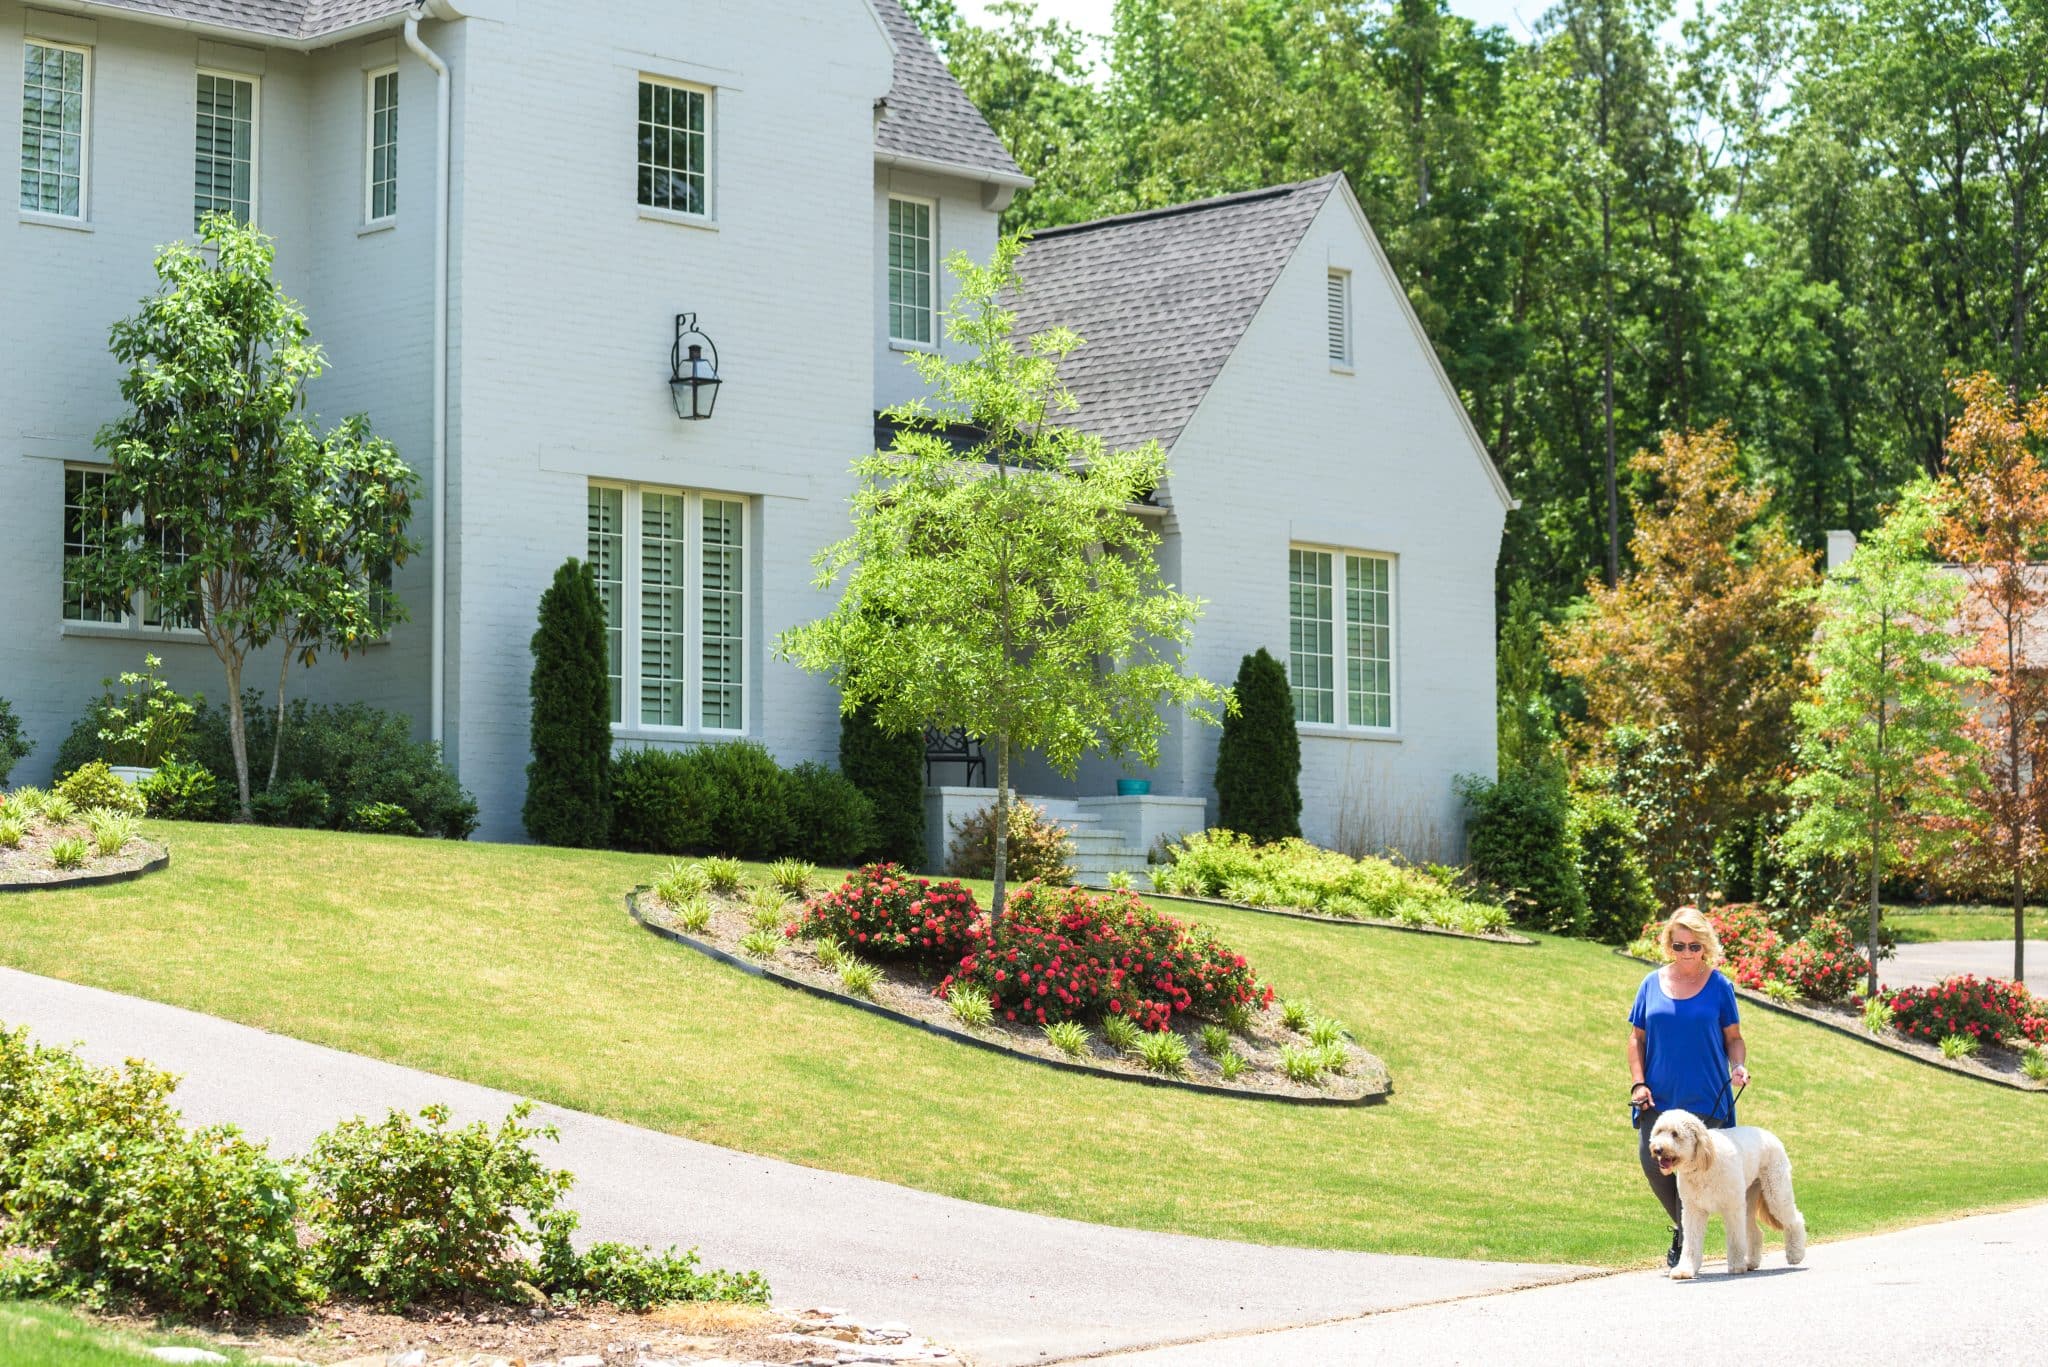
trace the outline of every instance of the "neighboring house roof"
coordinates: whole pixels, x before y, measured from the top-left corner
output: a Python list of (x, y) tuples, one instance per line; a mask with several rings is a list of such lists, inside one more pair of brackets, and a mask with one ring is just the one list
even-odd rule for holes
[(244, 31), (256, 35), (287, 39), (308, 39), (344, 31), (358, 25), (399, 15), (412, 8), (411, 0), (102, 0), (96, 8), (134, 11)]
[(1057, 326), (1068, 326), (1086, 342), (1061, 365), (1061, 376), (1080, 404), (1074, 422), (1117, 450), (1155, 439), (1170, 447), (1205, 396), (1340, 177), (1330, 177), (1040, 231), (1027, 245), (1019, 266), (1023, 281), (1016, 331), (1025, 336)]
[[(2026, 588), (2031, 595), (2040, 595), (2043, 600), (2028, 613), (2019, 628), (2022, 669), (2048, 669), (2048, 565), (2031, 564), (2026, 571)], [(1966, 587), (1966, 598), (1959, 611), (1957, 625), (1967, 633), (1995, 626), (1998, 633), (1994, 639), (2003, 641), (2003, 624), (1984, 615), (1984, 609), (1972, 600), (1969, 592), (1988, 577), (1982, 568), (1949, 563), (1941, 567), (1944, 572), (1963, 581)]]
[(1023, 173), (977, 107), (968, 98), (917, 25), (896, 0), (872, 0), (894, 48), (893, 85), (884, 103), (884, 116), (876, 131), (876, 150), (925, 161), (989, 171), (1023, 180)]

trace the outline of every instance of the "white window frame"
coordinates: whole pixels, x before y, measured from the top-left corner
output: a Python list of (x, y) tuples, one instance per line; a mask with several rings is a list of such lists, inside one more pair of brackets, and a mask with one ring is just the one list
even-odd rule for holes
[[(249, 211), (246, 222), (253, 227), (260, 219), (260, 184), (263, 77), (251, 73), (201, 67), (194, 69), (193, 95), (194, 136), (199, 116), (197, 88), (198, 79), (204, 77), (247, 84), (251, 87)], [(195, 232), (203, 213), (195, 204), (193, 221)], [(195, 145), (195, 160), (192, 168), (196, 184), (198, 153)]]
[[(634, 201), (637, 211), (642, 217), (697, 226), (716, 226), (718, 206), (717, 166), (718, 158), (718, 105), (715, 88), (703, 84), (640, 70), (632, 88), (632, 107), (635, 134)], [(704, 106), (702, 135), (704, 143), (703, 173), (704, 187), (702, 212), (640, 202), (638, 183), (641, 164), (639, 157), (639, 101), (641, 86), (657, 86), (702, 96)]]
[[(148, 621), (154, 603), (146, 593), (133, 594), (117, 619), (74, 617), (66, 615), (71, 596), (63, 590), (69, 541), (68, 525), (60, 527), (59, 614), (61, 629), (66, 633), (144, 635), (196, 641), (205, 639), (198, 626), (168, 625)], [(69, 477), (75, 473), (104, 478), (112, 474), (112, 466), (87, 462), (66, 462), (63, 467), (64, 485), (61, 491), (60, 520), (68, 524), (69, 511), (74, 505), (69, 498)], [(140, 509), (131, 509), (123, 515), (122, 523), (137, 526), (142, 520)]]
[[(365, 225), (384, 225), (394, 222), (398, 213), (398, 172), (399, 126), (400, 104), (398, 83), (399, 67), (394, 64), (365, 71), (364, 132), (364, 182), (363, 221)], [(391, 206), (390, 212), (380, 215), (376, 211), (376, 194), (379, 182), (374, 171), (378, 146), (376, 137), (377, 91), (379, 82), (387, 78), (393, 81), (390, 178)]]
[[(30, 35), (23, 38), (22, 47), (25, 65), (27, 47), (32, 46), (80, 54), (82, 58), (80, 131), (79, 206), (76, 215), (20, 205), (19, 212), (25, 218), (69, 224), (82, 224), (90, 221), (90, 207), (92, 123), (93, 48), (81, 44), (61, 42)], [(22, 96), (26, 100), (26, 75), (24, 70)], [(18, 172), (27, 168), (20, 165), (18, 156)]]
[(1330, 349), (1329, 362), (1331, 370), (1342, 373), (1351, 373), (1354, 369), (1355, 346), (1353, 321), (1352, 272), (1346, 269), (1331, 267), (1326, 276), (1326, 343), (1333, 333), (1342, 346)]
[[(1288, 546), (1290, 558), (1297, 552), (1331, 557), (1331, 614), (1326, 623), (1331, 631), (1333, 680), (1333, 720), (1327, 722), (1296, 719), (1297, 728), (1303, 732), (1381, 737), (1398, 736), (1401, 723), (1400, 557), (1391, 552), (1295, 541)], [(1355, 559), (1381, 561), (1387, 565), (1388, 696), (1390, 721), (1385, 726), (1365, 723), (1352, 716), (1350, 677), (1351, 655), (1347, 597), (1349, 586), (1348, 562)], [(1287, 664), (1291, 690), (1295, 685), (1291, 643), (1292, 607), (1289, 603), (1290, 638)]]
[[(884, 221), (885, 249), (885, 307), (888, 311), (888, 329), (890, 345), (899, 350), (937, 351), (938, 346), (939, 285), (938, 278), (939, 233), (939, 207), (937, 199), (892, 193), (887, 196)], [(927, 258), (925, 268), (928, 304), (925, 310), (927, 338), (919, 339), (899, 335), (896, 329), (896, 305), (893, 298), (896, 269), (889, 259), (890, 240), (894, 235), (888, 220), (888, 209), (899, 203), (923, 207), (927, 212)]]
[[(620, 550), (621, 626), (620, 718), (611, 723), (614, 736), (737, 738), (751, 734), (755, 701), (754, 643), (749, 621), (753, 613), (753, 587), (748, 563), (753, 554), (755, 500), (744, 494), (606, 479), (591, 478), (587, 487), (621, 492)], [(643, 493), (683, 497), (685, 529), (683, 604), (684, 641), (682, 682), (685, 724), (681, 726), (643, 720), (641, 675), (643, 560), (641, 521)], [(740, 503), (742, 528), (739, 559), (740, 629), (740, 721), (737, 727), (722, 728), (702, 726), (704, 621), (703, 506), (706, 500)]]

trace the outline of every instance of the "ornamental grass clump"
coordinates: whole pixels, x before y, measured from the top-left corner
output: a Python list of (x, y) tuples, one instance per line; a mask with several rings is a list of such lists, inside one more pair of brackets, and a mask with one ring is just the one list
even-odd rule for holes
[(1326, 1065), (1325, 1053), (1320, 1047), (1287, 1045), (1281, 1049), (1281, 1070), (1288, 1079), (1299, 1083), (1312, 1084), (1316, 1082)]
[(749, 907), (748, 918), (751, 928), (756, 931), (773, 932), (780, 930), (785, 922), (785, 918), (782, 905), (777, 894), (777, 899), (773, 905), (756, 904)]
[(1350, 1037), (1350, 1032), (1341, 1021), (1330, 1017), (1320, 1017), (1311, 1021), (1306, 1033), (1311, 1044), (1320, 1048), (1341, 1047), (1342, 1043)]
[(1227, 1082), (1234, 1081), (1245, 1072), (1249, 1065), (1243, 1057), (1233, 1051), (1227, 1051), (1216, 1057), (1222, 1079)]
[(1297, 1033), (1304, 1033), (1314, 1018), (1313, 1003), (1305, 999), (1289, 999), (1281, 1003), (1281, 1022), (1286, 1029)]
[(709, 888), (709, 881), (700, 865), (682, 861), (673, 861), (652, 884), (656, 894), (673, 908), (700, 896)]
[(25, 818), (13, 816), (0, 817), (0, 848), (14, 849), (19, 848), (28, 833), (29, 825)]
[(1207, 1024), (1202, 1027), (1199, 1036), (1204, 1053), (1213, 1058), (1219, 1058), (1231, 1049), (1231, 1032), (1222, 1025), (1216, 1024)]
[(956, 984), (945, 996), (952, 1013), (960, 1023), (971, 1028), (979, 1028), (987, 1026), (993, 1018), (993, 1008), (987, 994), (972, 985)]
[(53, 842), (48, 852), (52, 866), (60, 870), (75, 870), (84, 867), (89, 856), (89, 845), (84, 837), (67, 837)]
[(710, 927), (712, 916), (712, 909), (706, 896), (701, 892), (689, 896), (673, 906), (671, 916), (677, 928), (691, 934), (702, 933)]
[(952, 969), (977, 941), (984, 921), (972, 893), (953, 881), (935, 883), (905, 874), (897, 865), (871, 864), (848, 876), (839, 888), (813, 899), (804, 909), (799, 932), (808, 938), (833, 935), (858, 952), (886, 961), (899, 961), (937, 972)]
[(1079, 1057), (1085, 1052), (1090, 1036), (1088, 1031), (1079, 1021), (1062, 1021), (1048, 1024), (1042, 1028), (1045, 1038), (1063, 1053), (1071, 1057)]
[(111, 857), (119, 854), (138, 832), (139, 824), (135, 817), (126, 813), (96, 807), (86, 812), (84, 818), (90, 835), (98, 854), (104, 857)]
[(880, 980), (881, 974), (879, 967), (856, 958), (851, 955), (844, 955), (835, 969), (842, 986), (850, 995), (871, 999)]
[(1967, 1035), (1949, 1035), (1942, 1038), (1939, 1042), (1940, 1051), (1945, 1059), (1953, 1061), (1978, 1054), (1981, 1047), (1977, 1038)]
[(710, 889), (724, 895), (736, 895), (741, 892), (744, 880), (744, 868), (738, 859), (720, 856), (704, 858), (699, 865)]
[(1894, 1009), (1882, 996), (1869, 998), (1864, 1004), (1862, 1014), (1862, 1022), (1865, 1030), (1874, 1035), (1879, 1035), (1892, 1028), (1894, 1019)]
[(758, 929), (750, 931), (739, 939), (739, 946), (742, 952), (754, 958), (765, 960), (774, 957), (782, 942), (782, 937), (771, 931)]
[(2020, 1063), (2023, 1074), (2029, 1079), (2038, 1083), (2048, 1082), (2048, 1056), (2039, 1045), (2029, 1045), (2022, 1051)]
[(1185, 1074), (1191, 1053), (1185, 1038), (1176, 1032), (1168, 1030), (1144, 1035), (1137, 1043), (1136, 1055), (1148, 1070), (1172, 1077), (1179, 1077)]
[(793, 858), (783, 858), (770, 865), (769, 876), (771, 884), (789, 898), (802, 898), (808, 895), (816, 879), (817, 873), (816, 866), (806, 861)]
[(1100, 1032), (1103, 1039), (1117, 1054), (1129, 1054), (1136, 1048), (1143, 1034), (1137, 1024), (1128, 1017), (1117, 1015), (1110, 1015), (1100, 1018)]

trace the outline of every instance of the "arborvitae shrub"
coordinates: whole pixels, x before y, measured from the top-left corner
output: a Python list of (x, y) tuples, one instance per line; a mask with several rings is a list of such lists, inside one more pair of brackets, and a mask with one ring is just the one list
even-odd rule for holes
[(866, 795), (873, 809), (874, 839), (869, 858), (896, 863), (908, 869), (922, 869), (926, 863), (924, 743), (921, 731), (891, 736), (875, 724), (873, 707), (865, 706), (842, 716), (839, 755), (841, 773)]
[(1235, 686), (1239, 712), (1224, 719), (1215, 772), (1220, 826), (1249, 836), (1258, 843), (1301, 836), (1300, 749), (1290, 689), (1284, 666), (1263, 648), (1243, 658)]
[(1472, 812), (1467, 826), (1472, 871), (1505, 896), (1517, 919), (1543, 930), (1571, 934), (1584, 934), (1588, 908), (1577, 870), (1568, 792), (1549, 776), (1524, 770), (1509, 773), (1494, 782), (1467, 776), (1459, 781), (1459, 790)]
[(531, 752), (523, 819), (528, 834), (540, 843), (577, 847), (601, 847), (610, 833), (611, 767), (610, 706), (604, 609), (591, 567), (572, 558), (557, 570), (553, 583), (540, 599), (538, 628), (531, 641), (534, 663), (531, 679)]
[(1629, 811), (1610, 795), (1581, 792), (1572, 797), (1571, 826), (1579, 880), (1588, 907), (1587, 935), (1615, 946), (1627, 944), (1639, 934), (1643, 925), (1658, 914), (1659, 906), (1650, 881), (1639, 835)]

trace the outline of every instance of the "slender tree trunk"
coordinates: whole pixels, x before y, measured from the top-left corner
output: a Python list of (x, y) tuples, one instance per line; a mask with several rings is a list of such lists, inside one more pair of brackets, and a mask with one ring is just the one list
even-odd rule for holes
[(283, 656), (276, 696), (276, 717), (273, 739), (273, 747), (266, 790), (276, 788), (284, 727), (286, 686), (291, 656), (289, 642), (282, 651)]
[(237, 777), (240, 820), (253, 820), (251, 784), (246, 729), (246, 719), (242, 703), (241, 685), (241, 664), (239, 660), (231, 660), (227, 664), (230, 721), (229, 736)]
[(1011, 804), (1009, 789), (1009, 736), (1005, 733), (997, 736), (997, 787), (993, 869), (993, 888), (990, 917), (992, 946), (1000, 928), (1005, 899), (1007, 832)]
[(1603, 351), (1604, 470), (1606, 505), (1607, 563), (1606, 583), (1610, 589), (1619, 583), (1619, 536), (1614, 381), (1614, 315), (1611, 255), (1612, 251), (1611, 195), (1602, 188), (1602, 263), (1604, 326)]
[(1880, 760), (1873, 767), (1873, 791), (1871, 807), (1871, 844), (1868, 922), (1868, 965), (1866, 998), (1875, 998), (1878, 990), (1877, 970), (1881, 916), (1883, 789), (1882, 760), (1885, 750), (1887, 708), (1881, 699), (1878, 708), (1876, 753)]
[(2023, 876), (2016, 862), (2013, 872), (2011, 889), (2014, 932), (2014, 953), (2013, 982), (2020, 983), (2025, 981), (2024, 957), (2025, 889)]

